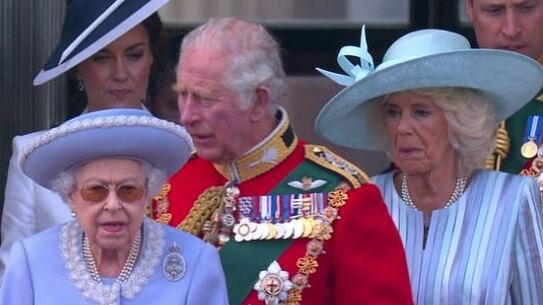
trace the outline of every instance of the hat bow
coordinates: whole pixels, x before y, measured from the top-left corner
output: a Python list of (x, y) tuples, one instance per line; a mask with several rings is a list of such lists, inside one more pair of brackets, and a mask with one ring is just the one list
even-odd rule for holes
[[(365, 26), (362, 26), (360, 47), (350, 46), (345, 46), (341, 48), (337, 56), (337, 61), (339, 65), (346, 73), (346, 75), (336, 73), (325, 70), (324, 69), (316, 68), (316, 70), (340, 85), (348, 86), (365, 77), (375, 70), (372, 56), (367, 50), (367, 45), (365, 31)], [(354, 65), (346, 56), (360, 57), (361, 65)]]

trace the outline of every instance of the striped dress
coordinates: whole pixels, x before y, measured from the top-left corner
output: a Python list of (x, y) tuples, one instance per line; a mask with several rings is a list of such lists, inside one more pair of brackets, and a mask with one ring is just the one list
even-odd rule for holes
[(491, 171), (476, 171), (464, 193), (457, 201), (447, 208), (434, 211), (431, 216), (425, 249), (423, 245), (424, 219), (422, 212), (408, 207), (399, 195), (394, 186), (392, 173), (377, 176), (372, 179), (380, 188), (389, 211), (398, 229), (405, 248), (414, 298), (417, 305), (487, 304), (491, 305), (510, 304), (543, 305), (543, 218), (538, 190), (534, 180), (529, 178)]

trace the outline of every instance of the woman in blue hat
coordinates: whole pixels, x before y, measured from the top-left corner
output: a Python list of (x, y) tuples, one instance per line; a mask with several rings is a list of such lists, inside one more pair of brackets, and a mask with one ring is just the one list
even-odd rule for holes
[(224, 274), (216, 249), (190, 234), (158, 223), (145, 217), (148, 206), (168, 177), (179, 169), (188, 159), (192, 150), (192, 141), (183, 127), (151, 116), (147, 111), (134, 109), (113, 109), (86, 113), (34, 138), (22, 153), (20, 161), (23, 171), (38, 184), (59, 193), (73, 214), (73, 220), (44, 231), (24, 240), (14, 242), (0, 295), (0, 305), (93, 304), (106, 305), (117, 304), (159, 304), (215, 305), (228, 304)]
[[(112, 0), (101, 1), (85, 0), (73, 0), (67, 9), (60, 41), (40, 73), (34, 78), (34, 85), (40, 85), (67, 72), (77, 79), (79, 88), (87, 101), (86, 111), (123, 107), (134, 108), (141, 108), (146, 97), (149, 78), (155, 60), (153, 55), (157, 50), (162, 24), (156, 11), (169, 0), (132, 0), (128, 1)], [(0, 278), (3, 273), (11, 245), (18, 240), (70, 219), (70, 213), (65, 205), (59, 204), (61, 200), (59, 196), (35, 183), (24, 175), (19, 165), (18, 160), (25, 146), (41, 132), (14, 137), (13, 142), (13, 153), (9, 166), (1, 228), (0, 265)]]
[[(543, 82), (543, 69), (537, 62), (523, 55), (503, 50), (471, 49), (467, 39), (455, 33), (434, 29), (412, 32), (398, 39), (387, 51), (381, 65), (374, 68), (363, 34), (361, 47), (344, 47), (337, 59), (348, 75), (341, 75), (320, 70), (326, 75), (347, 87), (328, 102), (317, 117), (316, 129), (319, 134), (333, 143), (354, 148), (386, 151), (396, 165), (398, 170), (372, 178), (383, 194), (384, 200), (401, 236), (405, 248), (415, 303), (420, 305), (429, 304), (543, 304), (543, 218), (537, 185), (533, 179), (483, 169), (486, 156), (492, 151), (497, 123), (511, 115), (529, 101), (539, 90)], [(363, 64), (355, 66), (346, 59), (347, 55), (360, 57)]]

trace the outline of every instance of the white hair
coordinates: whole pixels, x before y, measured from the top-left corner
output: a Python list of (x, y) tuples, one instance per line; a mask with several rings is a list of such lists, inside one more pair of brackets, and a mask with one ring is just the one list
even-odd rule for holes
[(254, 100), (254, 90), (261, 85), (267, 87), (270, 92), (270, 98), (269, 113), (274, 114), (285, 94), (285, 73), (282, 66), (279, 44), (266, 30), (263, 26), (234, 18), (212, 18), (204, 24), (190, 32), (184, 37), (181, 47), (181, 54), (191, 48), (202, 48), (216, 50), (229, 56), (229, 62), (226, 73), (223, 77), (226, 86), (237, 92), (240, 98), (239, 105), (242, 109), (247, 109)]
[[(162, 186), (166, 181), (168, 177), (164, 171), (153, 166), (149, 162), (138, 159), (130, 159), (139, 163), (143, 167), (146, 184), (146, 201), (149, 202), (158, 194)], [(61, 172), (52, 182), (52, 190), (59, 194), (65, 203), (68, 203), (68, 199), (72, 193), (76, 188), (76, 181), (75, 176), (78, 169), (85, 164), (81, 164), (66, 171)]]
[[(409, 90), (414, 93), (424, 95), (431, 98), (438, 107), (443, 110), (448, 126), (448, 140), (458, 156), (457, 171), (460, 176), (466, 176), (472, 173), (474, 169), (484, 168), (484, 161), (494, 147), (497, 124), (495, 120), (494, 108), (482, 93), (476, 90), (467, 88), (455, 88), (446, 87), (442, 88), (432, 88)], [(385, 128), (385, 108), (387, 96), (380, 98), (368, 113), (369, 128), (390, 157), (390, 144), (387, 137), (378, 136)]]

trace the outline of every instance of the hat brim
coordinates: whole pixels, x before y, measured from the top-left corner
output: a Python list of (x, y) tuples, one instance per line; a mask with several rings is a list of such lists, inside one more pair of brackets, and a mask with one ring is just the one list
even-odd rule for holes
[[(37, 183), (47, 188), (51, 188), (51, 181), (57, 177), (63, 171), (88, 162), (104, 158), (127, 158), (143, 160), (148, 162), (155, 167), (162, 170), (169, 176), (176, 172), (190, 157), (192, 150), (192, 143), (190, 137), (183, 127), (155, 118), (150, 115), (146, 115), (146, 123), (142, 124), (138, 122), (143, 110), (123, 111), (122, 115), (127, 117), (127, 123), (113, 126), (94, 126), (90, 128), (84, 125), (96, 118), (90, 114), (84, 120), (70, 121), (37, 137), (35, 142), (30, 143), (21, 160), (23, 171)], [(102, 113), (108, 111), (116, 113), (118, 109), (112, 110), (98, 111)], [(74, 130), (71, 132), (64, 132), (62, 128)]]
[[(118, 9), (93, 31), (92, 34), (85, 38), (68, 59), (59, 64), (62, 53), (67, 46), (61, 43), (55, 49), (42, 70), (38, 74), (33, 81), (34, 86), (40, 85), (64, 73), (104, 48), (129, 31), (164, 6), (170, 0), (148, 0), (142, 1), (138, 0), (138, 2), (148, 2), (140, 5), (136, 11)], [(133, 7), (139, 5), (134, 1), (127, 2), (126, 5)], [(118, 24), (116, 20), (123, 20)]]
[(335, 96), (323, 107), (315, 121), (315, 130), (320, 136), (337, 145), (358, 149), (373, 150), (382, 150), (368, 125), (370, 109), (378, 100), (377, 98), (395, 92), (414, 89), (444, 87), (458, 87), (479, 90), (494, 107), (496, 122), (500, 121), (512, 115), (536, 95), (543, 85), (543, 71), (538, 63), (529, 57), (501, 50), (471, 49), (432, 55), (403, 62), (380, 69), (344, 89)]

